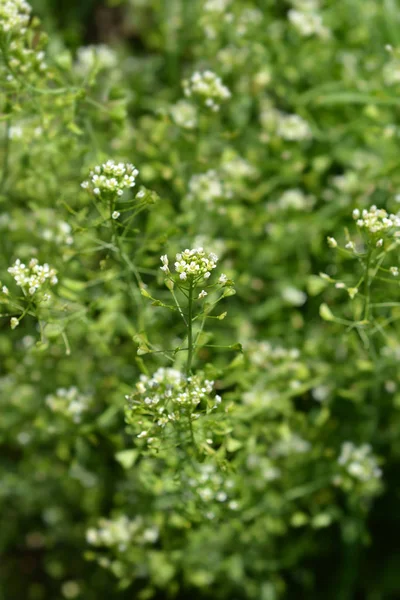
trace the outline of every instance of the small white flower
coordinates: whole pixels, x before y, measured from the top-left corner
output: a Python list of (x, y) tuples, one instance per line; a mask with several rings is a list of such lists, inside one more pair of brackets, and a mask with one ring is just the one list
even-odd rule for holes
[(112, 219), (117, 220), (120, 215), (121, 214), (117, 211), (114, 211), (112, 214)]
[(196, 98), (212, 111), (216, 113), (219, 109), (221, 103), (227, 101), (231, 96), (231, 92), (222, 82), (221, 78), (211, 71), (207, 70), (202, 72), (195, 72), (190, 79), (183, 81), (184, 92), (186, 97), (192, 97)]
[(10, 326), (13, 331), (19, 325), (19, 321), (16, 317), (12, 317), (10, 321)]
[(203, 299), (204, 298), (208, 295), (206, 291), (204, 290), (203, 290), (199, 293), (198, 297), (199, 299)]
[(125, 190), (135, 186), (135, 179), (139, 172), (131, 163), (116, 163), (111, 159), (100, 165), (96, 166), (90, 171), (89, 180), (82, 182), (81, 187), (93, 192), (97, 196), (102, 196), (107, 198), (111, 196), (121, 196)]
[(332, 237), (328, 237), (327, 240), (329, 247), (334, 248), (338, 247), (337, 246), (337, 241)]
[(376, 244), (376, 247), (382, 247), (383, 245), (383, 240), (382, 238), (378, 240)]
[(391, 268), (390, 266), (390, 271), (393, 276), (397, 277), (399, 275), (399, 271), (398, 267), (394, 266), (392, 266)]

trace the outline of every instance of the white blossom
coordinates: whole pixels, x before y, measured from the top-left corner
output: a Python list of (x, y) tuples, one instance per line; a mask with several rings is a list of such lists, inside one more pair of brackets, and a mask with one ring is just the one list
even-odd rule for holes
[(57, 276), (57, 271), (46, 263), (41, 266), (36, 258), (32, 258), (27, 266), (18, 259), (15, 262), (13, 266), (8, 268), (8, 272), (13, 276), (15, 281), (24, 291), (28, 291), (29, 295), (33, 295), (42, 288), (47, 280), (51, 285), (55, 285), (58, 281)]
[(196, 72), (187, 80), (183, 80), (183, 85), (185, 96), (190, 98), (192, 97), (198, 99), (202, 104), (204, 106), (215, 112), (216, 112), (220, 109), (220, 105), (231, 97), (231, 92), (222, 82), (221, 78), (219, 77), (213, 72), (209, 70), (206, 70), (202, 72)]
[(139, 172), (132, 163), (117, 163), (112, 160), (108, 161), (95, 167), (89, 174), (89, 179), (81, 183), (82, 188), (93, 192), (96, 196), (105, 197), (121, 196), (124, 190), (135, 187), (136, 178)]

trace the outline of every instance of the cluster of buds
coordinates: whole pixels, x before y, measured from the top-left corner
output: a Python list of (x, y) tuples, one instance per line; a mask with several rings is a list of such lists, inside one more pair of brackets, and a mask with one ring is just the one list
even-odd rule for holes
[(190, 79), (183, 81), (184, 92), (186, 97), (192, 97), (198, 100), (206, 107), (215, 112), (219, 111), (221, 104), (231, 98), (231, 92), (222, 82), (221, 78), (217, 76), (214, 72), (207, 70), (203, 72), (195, 72)]
[(89, 180), (81, 182), (81, 187), (93, 193), (94, 195), (103, 199), (111, 199), (117, 196), (122, 196), (124, 190), (135, 186), (136, 178), (139, 173), (135, 166), (129, 163), (117, 163), (112, 160), (108, 161), (95, 167), (89, 174)]
[(35, 295), (43, 286), (48, 281), (50, 285), (54, 285), (58, 282), (56, 269), (52, 268), (46, 263), (41, 266), (36, 258), (32, 258), (27, 266), (18, 259), (15, 262), (13, 266), (8, 268), (8, 272), (13, 276), (15, 281), (21, 288), (31, 296)]
[[(176, 254), (175, 262), (174, 264), (176, 272), (179, 274), (179, 278), (184, 281), (191, 280), (196, 282), (204, 278), (206, 281), (210, 276), (212, 270), (216, 268), (218, 259), (218, 257), (213, 253), (206, 254), (203, 248), (186, 249), (181, 253)], [(170, 273), (168, 256), (164, 254), (161, 258), (162, 265), (161, 268), (166, 274)]]
[(35, 20), (31, 22), (31, 6), (24, 0), (3, 0), (0, 4), (0, 35), (4, 36), (3, 42), (7, 58), (4, 65), (5, 73), (6, 71), (5, 79), (10, 86), (16, 86), (21, 77), (32, 79), (32, 77), (38, 76), (42, 77), (47, 68), (45, 60), (45, 53), (43, 49), (46, 41), (45, 36), (40, 36), (38, 32), (32, 35), (33, 30), (37, 24)]

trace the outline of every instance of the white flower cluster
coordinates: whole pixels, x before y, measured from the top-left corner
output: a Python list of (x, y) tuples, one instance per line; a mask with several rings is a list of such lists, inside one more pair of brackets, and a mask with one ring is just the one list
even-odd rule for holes
[(385, 84), (390, 86), (400, 84), (400, 63), (397, 57), (386, 64), (383, 69), (383, 77)]
[(184, 129), (193, 129), (197, 126), (198, 120), (197, 115), (197, 111), (195, 106), (189, 102), (185, 100), (180, 100), (175, 104), (171, 106), (170, 111), (171, 116), (174, 122), (180, 127)]
[(308, 11), (303, 11), (292, 9), (288, 13), (288, 18), (289, 20), (301, 36), (305, 37), (309, 37), (313, 35), (323, 38), (329, 37), (329, 31), (323, 24), (322, 16), (315, 12), (307, 10)]
[(277, 442), (273, 445), (270, 451), (271, 456), (275, 457), (284, 456), (289, 456), (293, 454), (301, 454), (309, 452), (311, 449), (311, 444), (300, 436), (294, 433), (289, 434)]
[(206, 0), (202, 9), (206, 12), (220, 13), (224, 13), (228, 7), (228, 6), (231, 2), (231, 0)]
[(357, 226), (373, 234), (388, 232), (394, 228), (400, 228), (400, 216), (397, 214), (389, 214), (385, 209), (378, 209), (374, 204), (368, 209), (370, 210), (365, 209), (361, 211), (358, 209), (353, 210), (353, 217), (356, 221)]
[(81, 183), (82, 188), (92, 191), (94, 195), (99, 196), (111, 197), (116, 195), (121, 197), (124, 190), (135, 186), (135, 179), (139, 172), (134, 165), (127, 163), (117, 163), (112, 160), (108, 161), (94, 168), (90, 173), (90, 179)]
[(15, 262), (13, 266), (8, 268), (8, 272), (13, 276), (15, 281), (24, 291), (27, 290), (29, 295), (33, 295), (48, 281), (50, 285), (54, 285), (58, 282), (56, 269), (52, 268), (46, 263), (41, 266), (36, 258), (32, 258), (27, 266), (18, 259)]
[[(283, 113), (272, 106), (270, 102), (265, 102), (260, 114), (260, 120), (263, 127), (268, 133), (276, 135), (287, 141), (300, 141), (309, 139), (313, 136), (309, 124), (303, 118), (296, 114), (289, 114)], [(269, 142), (270, 135), (263, 134), (262, 139)]]
[[(18, 75), (27, 77), (38, 72), (42, 74), (47, 68), (42, 41), (39, 36), (32, 36), (29, 30), (29, 24), (31, 16), (31, 8), (29, 4), (23, 0), (2, 0), (0, 3), (0, 32), (7, 35), (7, 44), (5, 50), (7, 53), (7, 61), (2, 68), (6, 71), (5, 80), (13, 86), (17, 84)], [(32, 37), (36, 41), (32, 41)]]
[(368, 444), (364, 444), (358, 447), (352, 442), (347, 441), (342, 444), (341, 451), (338, 461), (339, 465), (343, 466), (351, 477), (361, 482), (367, 482), (371, 480), (378, 480), (382, 477), (382, 472), (378, 465), (376, 457), (372, 453), (372, 447)]
[[(212, 269), (216, 269), (218, 258), (213, 252), (206, 255), (205, 251), (201, 248), (187, 249), (180, 253), (176, 254), (176, 258), (174, 264), (176, 272), (178, 273), (181, 280), (193, 279), (198, 280), (202, 278), (207, 279), (210, 277)], [(169, 263), (167, 255), (163, 255), (161, 258), (162, 265), (161, 269), (167, 274), (169, 273)]]
[(102, 70), (112, 69), (118, 65), (118, 58), (116, 52), (111, 48), (105, 44), (101, 44), (97, 45), (81, 46), (77, 52), (77, 58), (76, 69), (78, 73), (85, 75), (91, 72), (95, 68)]
[(103, 518), (99, 520), (98, 528), (91, 528), (86, 531), (86, 539), (89, 544), (98, 547), (103, 547), (114, 548), (120, 552), (124, 552), (133, 541), (140, 544), (151, 544), (157, 541), (159, 534), (158, 528), (154, 526), (146, 527), (142, 518), (138, 516), (133, 520), (124, 515), (114, 519), (107, 519)]
[(278, 207), (282, 210), (291, 210), (306, 211), (311, 209), (315, 201), (313, 197), (307, 195), (300, 189), (295, 188), (291, 189), (285, 190), (278, 200)]
[(68, 245), (72, 245), (74, 240), (71, 234), (72, 228), (67, 222), (63, 221), (58, 221), (53, 224), (52, 228), (48, 227), (42, 230), (41, 234), (43, 239), (47, 241), (55, 243), (59, 245), (65, 244)]
[[(217, 504), (226, 504), (230, 510), (239, 510), (239, 502), (235, 499), (236, 485), (235, 481), (231, 478), (227, 478), (217, 471), (216, 465), (209, 463), (202, 463), (197, 465), (188, 478), (188, 496), (198, 497), (206, 511), (205, 516), (212, 521), (216, 516)], [(211, 509), (211, 503), (215, 503)]]
[[(133, 394), (126, 397), (130, 409), (134, 412), (141, 412), (152, 419), (148, 424), (150, 429), (154, 423), (159, 427), (164, 427), (169, 423), (179, 420), (181, 412), (189, 413), (192, 418), (198, 418), (198, 414), (191, 413), (201, 402), (206, 402), (208, 408), (214, 409), (221, 403), (221, 399), (217, 394), (212, 398), (214, 382), (203, 378), (199, 375), (187, 377), (179, 371), (171, 368), (159, 368), (151, 377), (142, 374)], [(142, 438), (147, 438), (148, 443), (152, 442), (148, 429), (143, 429), (137, 437)]]
[(281, 113), (278, 120), (277, 135), (285, 140), (292, 141), (300, 141), (308, 139), (311, 137), (311, 131), (309, 125), (303, 118), (296, 114), (285, 114)]
[(300, 351), (296, 348), (290, 348), (288, 349), (281, 346), (274, 346), (268, 341), (255, 341), (250, 343), (247, 352), (252, 363), (257, 366), (264, 367), (267, 365), (285, 363), (292, 363), (298, 361), (300, 358)]
[(25, 34), (30, 20), (31, 6), (24, 0), (2, 0), (0, 3), (0, 30), (5, 33), (14, 32), (14, 31), (21, 35)]
[(193, 175), (189, 181), (189, 193), (187, 197), (190, 201), (198, 200), (200, 202), (211, 206), (219, 201), (219, 200), (232, 198), (233, 194), (232, 188), (220, 178), (216, 170), (212, 169), (204, 173)]
[(91, 408), (92, 402), (92, 397), (89, 395), (83, 394), (74, 386), (67, 388), (60, 388), (56, 390), (55, 394), (48, 395), (46, 398), (46, 405), (54, 412), (60, 414), (70, 419), (75, 423), (80, 423), (85, 412), (86, 412)]
[(215, 112), (216, 112), (220, 109), (220, 105), (231, 97), (231, 92), (222, 82), (221, 78), (217, 76), (214, 72), (208, 70), (201, 72), (195, 72), (189, 80), (184, 80), (183, 83), (184, 92), (187, 97), (193, 97), (198, 99), (208, 108)]
[(256, 175), (257, 171), (255, 167), (248, 162), (248, 161), (237, 155), (229, 156), (229, 152), (226, 152), (227, 160), (224, 160), (221, 166), (221, 170), (223, 171), (224, 175), (228, 176), (234, 180), (250, 178)]

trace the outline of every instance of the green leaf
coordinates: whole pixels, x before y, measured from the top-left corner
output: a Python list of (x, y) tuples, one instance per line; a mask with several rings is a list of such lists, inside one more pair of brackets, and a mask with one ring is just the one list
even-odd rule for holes
[(335, 317), (326, 303), (324, 303), (320, 305), (319, 309), (319, 313), (321, 318), (326, 321), (334, 321)]
[(121, 451), (115, 454), (116, 459), (121, 465), (125, 469), (130, 469), (135, 463), (139, 455), (139, 450), (134, 449), (127, 450)]

